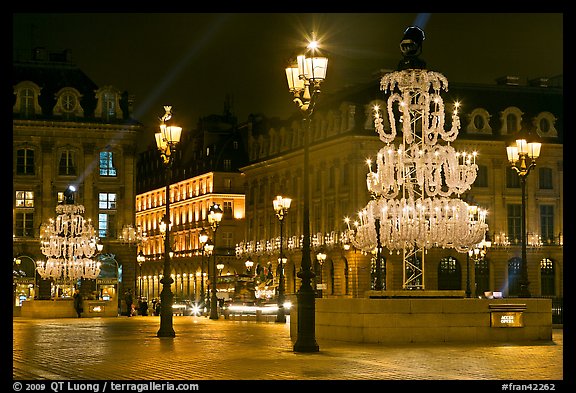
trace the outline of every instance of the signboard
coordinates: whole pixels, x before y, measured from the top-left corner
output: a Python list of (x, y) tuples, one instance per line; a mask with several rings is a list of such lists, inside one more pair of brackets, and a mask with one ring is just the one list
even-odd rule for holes
[(512, 328), (517, 327), (524, 327), (523, 322), (523, 313), (518, 311), (514, 311), (500, 312), (494, 311), (496, 312), (491, 312), (491, 327), (508, 327)]
[(498, 328), (515, 328), (524, 327), (523, 312), (526, 308), (526, 304), (489, 304), (490, 312), (490, 326)]
[(316, 287), (317, 290), (326, 290), (327, 288), (327, 284), (322, 283), (318, 283)]

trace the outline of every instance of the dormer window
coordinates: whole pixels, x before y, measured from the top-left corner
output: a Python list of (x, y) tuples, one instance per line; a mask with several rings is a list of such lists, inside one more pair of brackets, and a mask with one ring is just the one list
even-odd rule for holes
[(557, 137), (558, 133), (555, 127), (555, 123), (556, 119), (552, 113), (548, 112), (540, 112), (534, 119), (534, 126), (535, 124), (537, 134), (542, 137)]
[(120, 92), (116, 89), (110, 86), (106, 86), (96, 91), (97, 105), (95, 111), (95, 116), (105, 121), (112, 121), (116, 119), (123, 119), (123, 113), (119, 105), (120, 101)]
[(509, 135), (514, 133), (520, 131), (521, 127), (522, 118), (523, 112), (519, 108), (515, 107), (509, 107), (501, 112), (500, 122), (501, 120), (501, 127), (502, 127), (500, 131), (502, 135)]
[(13, 108), (13, 113), (19, 114), (24, 118), (32, 118), (42, 113), (38, 99), (41, 89), (38, 85), (30, 81), (24, 81), (17, 84), (14, 88), (14, 93), (17, 98)]
[(54, 116), (61, 116), (65, 118), (79, 117), (83, 117), (84, 113), (83, 109), (80, 104), (81, 95), (76, 89), (72, 88), (63, 88), (57, 93), (55, 95), (57, 101), (54, 110)]
[(470, 121), (466, 128), (466, 132), (470, 134), (492, 134), (492, 129), (489, 123), (490, 117), (489, 112), (482, 108), (475, 108), (469, 116)]

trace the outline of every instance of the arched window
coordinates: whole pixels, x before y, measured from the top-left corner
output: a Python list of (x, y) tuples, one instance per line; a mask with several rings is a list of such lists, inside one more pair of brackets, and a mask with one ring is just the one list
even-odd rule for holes
[(521, 258), (517, 257), (513, 257), (515, 258), (510, 259), (508, 263), (508, 296), (518, 296), (520, 292), (521, 266)]
[(541, 283), (541, 296), (555, 296), (555, 267), (554, 263), (551, 259), (545, 258), (540, 261)]
[(483, 258), (475, 261), (475, 284), (476, 288), (475, 292), (476, 296), (483, 296), (484, 292), (490, 291), (489, 274), (489, 264), (486, 258)]
[[(371, 260), (371, 285), (370, 289), (375, 291), (376, 287), (377, 276), (376, 263), (377, 258), (375, 255)], [(382, 290), (386, 290), (386, 259), (382, 256), (380, 266), (382, 285)]]
[(439, 264), (438, 271), (438, 290), (461, 290), (461, 270), (459, 262), (453, 257), (449, 256), (441, 259)]

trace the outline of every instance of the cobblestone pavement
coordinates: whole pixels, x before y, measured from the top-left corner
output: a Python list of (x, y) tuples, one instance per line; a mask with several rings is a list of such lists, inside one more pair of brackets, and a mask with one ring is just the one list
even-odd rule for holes
[(197, 381), (220, 380), (385, 380), (392, 381), (425, 380), (557, 381), (563, 383), (563, 329), (554, 329), (552, 342), (470, 344), (411, 344), (393, 345), (348, 343), (317, 339), (321, 351), (314, 353), (294, 353), (288, 324), (208, 319), (210, 318), (175, 316), (173, 322), (176, 338), (158, 338), (159, 317), (150, 316), (110, 318), (30, 319), (13, 317), (13, 380), (193, 380)]

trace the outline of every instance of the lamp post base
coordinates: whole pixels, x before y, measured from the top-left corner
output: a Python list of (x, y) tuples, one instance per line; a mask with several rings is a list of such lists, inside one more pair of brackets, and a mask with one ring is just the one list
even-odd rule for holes
[(285, 311), (283, 307), (279, 307), (277, 313), (275, 322), (280, 323), (285, 323), (286, 321)]
[(308, 290), (301, 288), (297, 295), (298, 304), (297, 309), (297, 327), (298, 336), (293, 348), (294, 352), (319, 352), (319, 346), (315, 339), (315, 294), (309, 285)]

